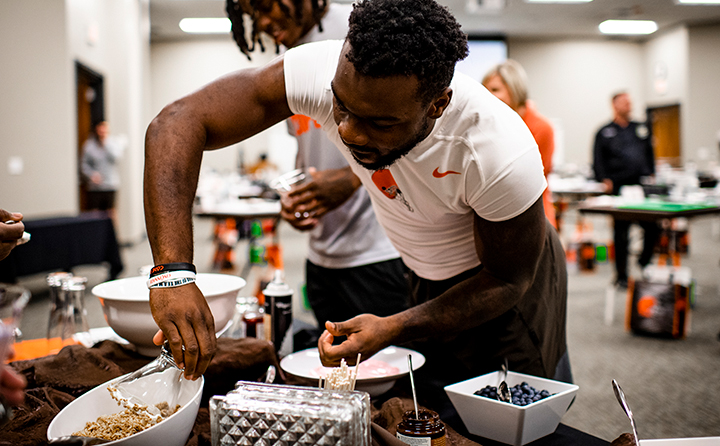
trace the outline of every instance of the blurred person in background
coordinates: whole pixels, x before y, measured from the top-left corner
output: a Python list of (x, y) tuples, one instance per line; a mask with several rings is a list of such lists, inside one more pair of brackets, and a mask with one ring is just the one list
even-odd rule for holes
[[(289, 131), (299, 143), (295, 167), (306, 170), (307, 180), (291, 191), (283, 201), (282, 217), (296, 229), (309, 232), (309, 250), (306, 262), (306, 282), (307, 298), (320, 326), (328, 320), (345, 320), (365, 312), (385, 317), (406, 309), (409, 292), (405, 266), (375, 217), (369, 195), (350, 168), (347, 161), (328, 138), (319, 124), (307, 116), (295, 115), (288, 120)], [(305, 43), (333, 39), (344, 39), (348, 30), (348, 19), (353, 5), (331, 3), (321, 0), (257, 0), (253, 7), (233, 0), (227, 0), (227, 10), (233, 24), (233, 35), (241, 50), (250, 57), (249, 51), (260, 38), (261, 31), (274, 40), (278, 53)], [(246, 42), (242, 19), (247, 15), (253, 19), (252, 43)]]
[[(19, 213), (12, 213), (0, 208), (0, 260), (5, 259), (15, 247), (23, 236), (24, 228), (22, 221), (23, 216)], [(12, 350), (9, 358), (0, 358), (0, 396), (11, 405), (17, 405), (23, 402), (26, 383), (25, 379), (11, 369), (3, 365), (6, 359), (12, 358)]]
[[(537, 111), (533, 103), (528, 99), (527, 76), (525, 71), (519, 63), (510, 59), (493, 67), (482, 79), (482, 84), (493, 94), (519, 114), (529, 129), (538, 145), (544, 169), (544, 174), (546, 178), (552, 170), (552, 159), (555, 147), (554, 142), (554, 133), (551, 123)], [(545, 214), (549, 221), (557, 228), (557, 222), (551, 192), (548, 185), (543, 194), (543, 202)]]
[[(632, 103), (629, 94), (625, 92), (620, 92), (612, 96), (613, 120), (598, 130), (595, 138), (593, 156), (593, 168), (596, 180), (605, 184), (607, 193), (619, 196), (621, 187), (628, 185), (640, 185), (642, 177), (655, 175), (655, 166), (651, 132), (648, 125), (631, 120)], [(616, 275), (615, 282), (619, 287), (627, 288), (628, 274), (628, 237), (631, 220), (614, 219), (614, 235)], [(642, 221), (638, 223), (644, 230), (642, 253), (637, 261), (642, 269), (650, 263), (660, 231), (655, 221)]]
[(87, 209), (107, 211), (115, 221), (115, 207), (116, 193), (120, 184), (120, 178), (118, 170), (118, 162), (123, 150), (122, 146), (109, 137), (109, 124), (105, 121), (101, 121), (94, 124), (91, 137), (83, 144), (81, 163), (81, 171), (82, 177), (87, 187)]

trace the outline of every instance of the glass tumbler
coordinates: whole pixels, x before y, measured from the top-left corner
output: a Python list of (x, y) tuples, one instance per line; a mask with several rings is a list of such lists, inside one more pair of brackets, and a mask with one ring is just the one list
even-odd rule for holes
[(47, 276), (47, 282), (49, 287), (50, 297), (50, 310), (47, 333), (48, 349), (48, 354), (57, 354), (64, 345), (65, 341), (73, 335), (73, 308), (65, 285), (67, 281), (74, 277), (71, 273), (58, 272), (60, 273), (52, 273)]
[[(272, 180), (268, 185), (280, 195), (281, 203), (285, 204), (288, 194), (306, 181), (313, 179), (302, 169), (296, 169), (286, 173)], [(307, 212), (300, 213), (299, 211), (294, 214), (297, 219), (305, 219), (313, 216)]]
[[(4, 366), (4, 362), (8, 357), (15, 339), (16, 330), (19, 326), (22, 313), (30, 298), (30, 293), (24, 288), (16, 285), (0, 284), (0, 371)], [(0, 426), (6, 424), (12, 417), (12, 411), (9, 405), (5, 403), (4, 399), (0, 393)]]

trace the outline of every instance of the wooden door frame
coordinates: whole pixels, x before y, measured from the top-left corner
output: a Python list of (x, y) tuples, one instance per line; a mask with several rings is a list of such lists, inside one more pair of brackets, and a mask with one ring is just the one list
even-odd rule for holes
[[(76, 60), (75, 65), (76, 84), (77, 128), (77, 146), (79, 203), (79, 208), (82, 212), (87, 209), (86, 202), (86, 187), (80, 176), (80, 166), (82, 155), (82, 148), (84, 143), (90, 135), (93, 124), (100, 122), (105, 120), (104, 103), (104, 80), (102, 75)], [(92, 100), (89, 100), (88, 89), (93, 89)]]
[(667, 161), (674, 167), (679, 167), (682, 163), (682, 137), (681, 130), (682, 108), (680, 103), (671, 103), (673, 104), (668, 104), (649, 107), (646, 108), (647, 123), (651, 126), (653, 137), (657, 134), (653, 119), (653, 113), (663, 109), (677, 109), (677, 129), (675, 129), (677, 133), (677, 156), (668, 158), (658, 156), (658, 150), (656, 145), (656, 141), (654, 141), (655, 155), (656, 162), (660, 159)]

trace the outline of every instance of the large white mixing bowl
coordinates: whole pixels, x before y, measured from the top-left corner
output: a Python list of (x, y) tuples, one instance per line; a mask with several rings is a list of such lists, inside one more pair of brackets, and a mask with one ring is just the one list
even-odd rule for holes
[[(152, 338), (159, 329), (152, 316), (149, 303), (149, 291), (146, 284), (147, 280), (146, 275), (128, 278), (120, 279), (99, 284), (92, 289), (92, 293), (99, 298), (106, 322), (117, 334), (134, 345), (140, 354), (148, 356), (157, 356), (160, 352), (160, 347), (153, 344)], [(245, 286), (246, 281), (238, 276), (221, 274), (199, 273), (196, 280), (196, 284), (205, 297), (213, 314), (216, 332), (220, 330), (227, 325), (233, 314), (236, 302), (237, 292)]]

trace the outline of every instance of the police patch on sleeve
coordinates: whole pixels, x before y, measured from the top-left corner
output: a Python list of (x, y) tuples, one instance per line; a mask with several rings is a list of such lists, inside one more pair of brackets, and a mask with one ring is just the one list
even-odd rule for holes
[(610, 126), (609, 126), (602, 129), (601, 133), (603, 137), (609, 139), (614, 137), (617, 135), (617, 131), (614, 127)]
[(636, 134), (638, 138), (642, 139), (646, 139), (649, 135), (649, 130), (647, 126), (643, 124), (641, 124), (637, 126), (636, 130)]

